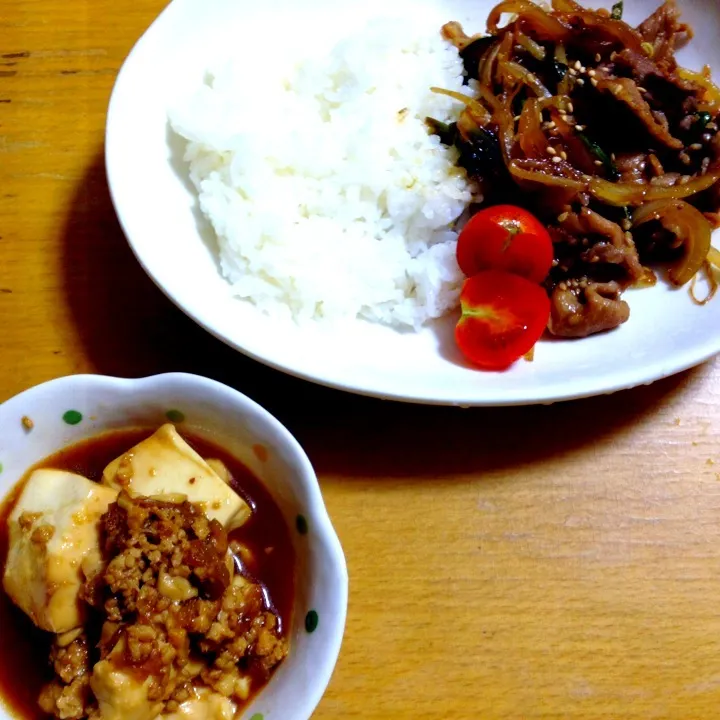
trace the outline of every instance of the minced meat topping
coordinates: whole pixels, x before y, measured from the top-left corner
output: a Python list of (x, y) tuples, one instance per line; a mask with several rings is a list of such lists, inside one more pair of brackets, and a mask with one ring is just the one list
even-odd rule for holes
[(42, 691), (40, 702), (42, 709), (59, 718), (100, 718), (100, 714), (93, 688), (98, 681), (98, 662), (110, 663), (112, 669), (125, 673), (137, 683), (146, 683), (147, 701), (152, 705), (154, 715), (173, 712), (200, 687), (206, 687), (238, 703), (247, 700), (255, 681), (263, 683), (276, 665), (286, 656), (288, 650), (277, 616), (266, 607), (262, 588), (237, 573), (225, 530), (217, 520), (209, 520), (199, 506), (180, 498), (132, 498), (123, 491), (101, 519), (104, 557), (99, 570), (86, 579), (82, 594), (97, 616), (95, 638), (78, 632), (57, 637), (50, 657), (56, 677)]

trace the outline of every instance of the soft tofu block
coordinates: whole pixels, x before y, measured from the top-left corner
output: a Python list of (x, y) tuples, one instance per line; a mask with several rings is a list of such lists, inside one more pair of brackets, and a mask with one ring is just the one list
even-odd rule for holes
[(78, 595), (83, 580), (82, 562), (91, 555), (99, 556), (99, 519), (116, 498), (117, 491), (70, 472), (42, 468), (31, 474), (8, 520), (9, 548), (3, 582), (6, 591), (12, 600), (42, 629), (56, 633), (69, 631), (83, 624), (85, 607)]
[(246, 521), (252, 512), (243, 500), (178, 433), (172, 424), (165, 424), (150, 437), (129, 450), (106, 467), (103, 474), (103, 483), (118, 490), (124, 488), (133, 495), (153, 496), (172, 495), (185, 495), (190, 502), (200, 503), (209, 517), (217, 519), (228, 529), (238, 527)]
[(236, 709), (234, 703), (229, 699), (217, 693), (209, 691), (205, 688), (196, 688), (194, 697), (181, 703), (175, 712), (161, 715), (159, 720), (233, 720), (236, 716)]
[(130, 670), (116, 664), (116, 659), (121, 657), (124, 650), (124, 638), (113, 649), (107, 658), (95, 663), (90, 680), (90, 686), (97, 700), (102, 720), (152, 720), (157, 717), (162, 707), (162, 703), (150, 701), (148, 696), (153, 677), (140, 678)]

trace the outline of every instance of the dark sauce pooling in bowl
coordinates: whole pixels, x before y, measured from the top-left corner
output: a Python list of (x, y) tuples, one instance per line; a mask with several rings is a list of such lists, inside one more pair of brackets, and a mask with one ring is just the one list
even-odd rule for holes
[[(254, 582), (261, 584), (270, 607), (281, 619), (283, 631), (290, 626), (294, 592), (294, 552), (289, 531), (280, 511), (268, 491), (246, 466), (219, 446), (181, 431), (185, 440), (204, 458), (217, 458), (225, 464), (232, 477), (232, 486), (248, 503), (254, 512), (243, 527), (231, 532), (229, 536), (250, 548), (254, 560), (244, 566), (244, 573)], [(37, 629), (25, 614), (14, 606), (0, 585), (0, 702), (14, 716), (23, 720), (42, 720), (47, 717), (36, 704), (42, 686), (53, 676), (48, 667), (49, 635)], [(87, 440), (56, 453), (31, 468), (0, 505), (0, 577), (4, 570), (8, 549), (7, 519), (28, 476), (34, 469), (47, 468), (71, 471), (98, 482), (107, 464), (152, 434), (155, 430), (133, 429), (112, 432)]]

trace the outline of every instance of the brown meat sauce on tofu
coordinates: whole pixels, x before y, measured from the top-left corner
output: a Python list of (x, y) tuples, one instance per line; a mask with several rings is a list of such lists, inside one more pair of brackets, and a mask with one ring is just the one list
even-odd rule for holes
[[(255, 556), (274, 555), (244, 539), (231, 533), (253, 524), (257, 503), (249, 503), (234, 489), (232, 468), (216, 457), (209, 463), (168, 424), (125, 451), (104, 468), (101, 485), (76, 473), (44, 468), (31, 473), (8, 517), (8, 552), (3, 579), (6, 592), (37, 626), (51, 634), (49, 660), (53, 676), (39, 694), (39, 710), (54, 717), (96, 720), (149, 720), (186, 717), (229, 720), (266, 681), (289, 652), (282, 617), (269, 599), (268, 589), (253, 575)], [(279, 549), (290, 551), (290, 543), (280, 538)]]

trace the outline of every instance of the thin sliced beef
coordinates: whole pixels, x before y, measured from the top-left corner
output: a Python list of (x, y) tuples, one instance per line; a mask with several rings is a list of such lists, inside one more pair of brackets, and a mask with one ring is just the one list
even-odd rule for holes
[(646, 169), (649, 161), (647, 153), (628, 153), (620, 155), (616, 158), (616, 165), (617, 169), (620, 174), (620, 181), (624, 183), (642, 183), (646, 182)]
[(614, 264), (621, 265), (625, 263), (625, 251), (616, 247), (609, 242), (601, 241), (592, 246), (582, 253), (581, 258), (585, 263), (595, 263)]
[[(575, 236), (594, 235), (606, 238), (611, 246), (622, 255), (622, 265), (626, 269), (630, 284), (641, 282), (646, 275), (645, 270), (641, 264), (634, 244), (626, 238), (625, 234), (618, 224), (607, 219), (595, 212), (587, 208), (583, 208), (579, 213), (570, 213), (563, 224), (563, 229)], [(615, 259), (609, 262), (618, 264)]]
[(689, 25), (679, 22), (680, 12), (675, 0), (668, 0), (636, 28), (645, 42), (653, 45), (653, 59), (662, 66), (667, 65), (669, 69), (674, 69), (677, 65), (673, 54), (676, 49), (693, 37), (693, 33)]
[(643, 97), (634, 81), (629, 78), (617, 78), (610, 76), (600, 77), (596, 86), (598, 90), (611, 94), (616, 100), (625, 104), (646, 129), (649, 135), (659, 143), (671, 149), (680, 150), (684, 147), (683, 142), (670, 134), (668, 121), (662, 113), (653, 110)]
[(615, 75), (629, 77), (646, 90), (643, 96), (645, 101), (654, 109), (662, 108), (671, 121), (682, 123), (685, 118), (692, 118), (697, 109), (697, 98), (702, 96), (703, 89), (692, 82), (684, 79), (677, 74), (674, 67), (669, 67), (667, 62), (661, 67), (647, 56), (629, 49), (626, 49), (615, 55), (612, 69)]
[(678, 184), (681, 180), (682, 176), (676, 172), (667, 172), (660, 176), (654, 178), (650, 181), (654, 186), (661, 187), (672, 187)]
[(560, 286), (555, 288), (551, 296), (551, 313), (548, 328), (551, 334), (562, 337), (577, 338), (612, 329), (626, 322), (629, 317), (629, 305), (620, 298), (621, 288), (616, 282), (588, 284), (584, 289), (576, 290), (565, 289)]
[(683, 93), (689, 95), (700, 91), (700, 88), (693, 83), (682, 78), (674, 72), (660, 66), (648, 56), (629, 49), (625, 49), (615, 54), (614, 59), (615, 69), (619, 71), (618, 74), (628, 74), (640, 85), (652, 84), (653, 79), (662, 80), (670, 84)]

